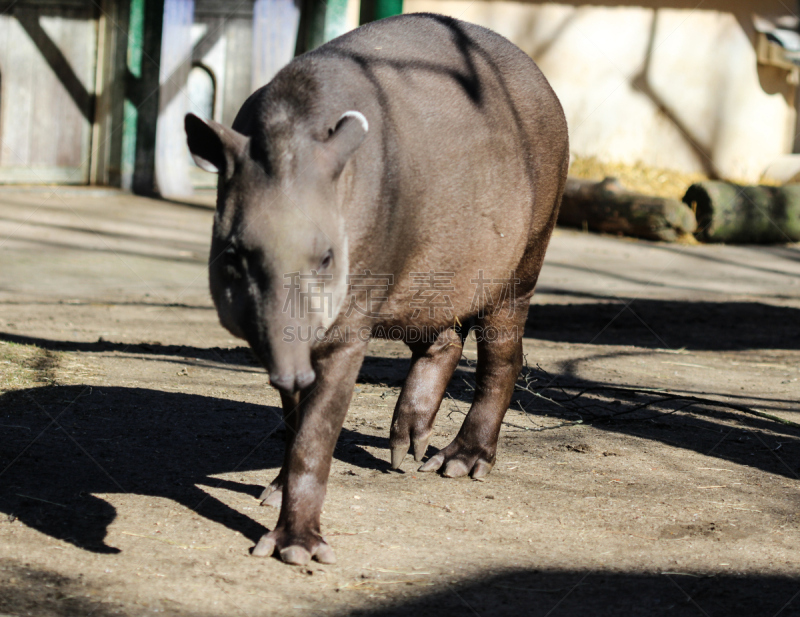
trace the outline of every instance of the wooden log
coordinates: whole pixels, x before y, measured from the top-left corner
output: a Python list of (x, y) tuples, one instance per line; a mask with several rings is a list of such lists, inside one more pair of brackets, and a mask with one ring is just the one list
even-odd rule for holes
[(610, 178), (597, 182), (568, 178), (558, 220), (559, 225), (575, 227), (614, 234), (620, 234), (659, 241), (674, 241), (695, 231), (696, 221), (693, 213), (687, 205), (676, 199), (655, 197), (629, 191), (622, 186), (617, 179)]
[(698, 239), (708, 242), (767, 244), (794, 242), (800, 241), (800, 185), (790, 185), (781, 187), (759, 186), (744, 186), (718, 181), (707, 181), (691, 185), (682, 200), (696, 211), (698, 225)]

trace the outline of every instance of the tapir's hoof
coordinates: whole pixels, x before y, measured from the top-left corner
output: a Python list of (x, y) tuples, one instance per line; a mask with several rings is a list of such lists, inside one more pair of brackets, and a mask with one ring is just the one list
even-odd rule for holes
[(280, 508), (282, 503), (282, 491), (279, 489), (272, 489), (272, 487), (267, 487), (261, 495), (260, 497), (261, 501), (259, 505)]
[(419, 472), (429, 472), (438, 471), (443, 464), (445, 459), (444, 455), (440, 452), (433, 456), (418, 469)]
[(318, 545), (316, 550), (314, 554), (314, 558), (320, 563), (325, 564), (336, 564), (336, 559), (335, 554), (332, 548), (327, 543), (323, 542)]
[(408, 451), (408, 443), (396, 445), (391, 447), (391, 468), (395, 470), (399, 469), (402, 463), (407, 455)]
[[(405, 458), (408, 453), (409, 447), (409, 441), (391, 446), (391, 468), (396, 470), (400, 467)], [(415, 437), (412, 441), (412, 449), (414, 458), (418, 463), (423, 459), (427, 448), (431, 433), (429, 432), (423, 436)]]
[(334, 550), (321, 538), (312, 536), (307, 547), (296, 543), (297, 538), (292, 539), (295, 543), (281, 546), (285, 542), (292, 541), (277, 529), (262, 536), (252, 551), (252, 556), (267, 557), (274, 555), (276, 548), (280, 557), (285, 563), (292, 565), (306, 565), (313, 558), (323, 564), (334, 564), (336, 560)]
[(262, 506), (270, 506), (280, 508), (282, 501), (282, 492), (283, 484), (282, 471), (263, 491), (259, 497)]
[(478, 449), (478, 453), (474, 453), (476, 449), (463, 448), (454, 441), (445, 448), (439, 451), (420, 467), (418, 471), (425, 472), (441, 471), (443, 476), (453, 478), (462, 477), (469, 474), (476, 479), (482, 478), (489, 474), (493, 466), (488, 460), (488, 456), (482, 455)]
[(427, 434), (421, 437), (415, 438), (413, 441), (413, 450), (415, 461), (419, 462), (423, 459), (425, 454), (427, 450), (428, 444), (430, 437), (430, 431)]

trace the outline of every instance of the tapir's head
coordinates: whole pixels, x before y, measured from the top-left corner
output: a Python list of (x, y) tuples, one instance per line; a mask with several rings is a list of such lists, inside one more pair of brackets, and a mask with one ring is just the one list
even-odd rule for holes
[(269, 132), (250, 137), (212, 121), (204, 121), (189, 113), (185, 121), (189, 149), (199, 166), (219, 173), (217, 210), (215, 214), (209, 264), (210, 289), (222, 325), (236, 336), (247, 340), (269, 374), (272, 384), (288, 394), (309, 386), (316, 378), (311, 362), (311, 350), (337, 317), (347, 295), (348, 241), (337, 192), (338, 179), (347, 162), (366, 136), (368, 122), (359, 112), (345, 112), (334, 125), (316, 135), (293, 135), (285, 130), (276, 132), (276, 143), (269, 143)]

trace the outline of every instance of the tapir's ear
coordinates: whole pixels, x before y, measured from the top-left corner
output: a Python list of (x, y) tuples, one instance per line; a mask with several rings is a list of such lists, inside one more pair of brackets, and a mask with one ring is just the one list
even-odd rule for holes
[(243, 152), (247, 142), (247, 137), (212, 120), (203, 120), (190, 113), (185, 116), (185, 126), (188, 146), (193, 158), (199, 167), (209, 172), (227, 174), (231, 172), (235, 158)]
[(365, 139), (369, 128), (368, 122), (365, 116), (357, 111), (347, 111), (341, 116), (332, 132), (324, 144), (324, 151), (329, 163), (331, 173), (335, 177), (339, 175), (349, 159)]

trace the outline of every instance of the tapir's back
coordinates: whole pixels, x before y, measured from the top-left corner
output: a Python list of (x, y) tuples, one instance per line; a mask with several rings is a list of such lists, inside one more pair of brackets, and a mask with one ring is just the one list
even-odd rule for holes
[[(376, 127), (371, 146), (358, 153), (356, 164), (360, 173), (373, 164), (382, 180), (382, 205), (398, 211), (392, 236), (412, 235), (400, 241), (420, 246), (422, 266), (448, 268), (477, 252), (489, 254), (507, 270), (516, 268), (532, 235), (537, 235), (553, 221), (568, 158), (567, 133), (563, 111), (549, 84), (531, 59), (506, 39), (484, 28), (438, 15), (417, 14), (382, 20), (342, 37), (320, 49), (320, 55), (340, 62), (364, 78), (370, 108), (364, 111)], [(361, 94), (353, 92), (358, 86), (345, 80), (351, 70), (339, 72), (337, 88), (344, 97), (341, 105), (358, 105)], [(419, 243), (426, 238), (437, 241)]]
[[(273, 101), (293, 99), (293, 107), (306, 103), (312, 133), (333, 125), (345, 110), (359, 110), (370, 121), (369, 135), (349, 167), (354, 179), (344, 207), (350, 208), (350, 250), (357, 253), (355, 262), (383, 268), (402, 276), (404, 272), (433, 270), (463, 272), (465, 285), (479, 268), (501, 272), (523, 269), (532, 252), (543, 255), (559, 202), (568, 160), (566, 121), (557, 98), (534, 62), (512, 43), (487, 29), (440, 15), (415, 14), (380, 20), (344, 35), (293, 61), (265, 90), (263, 96)], [(267, 114), (279, 105), (264, 105)]]

